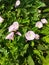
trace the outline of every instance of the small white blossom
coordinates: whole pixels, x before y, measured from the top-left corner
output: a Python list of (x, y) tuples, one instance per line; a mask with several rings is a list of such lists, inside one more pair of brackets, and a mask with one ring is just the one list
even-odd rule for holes
[(19, 26), (19, 23), (17, 22), (15, 22), (8, 28), (9, 32), (10, 32), (18, 30)]
[(16, 32), (17, 35), (21, 36), (22, 34), (20, 32)]
[(1, 24), (4, 20), (0, 15), (0, 22)]
[(35, 34), (35, 39), (37, 39), (38, 40), (40, 36), (37, 34)]
[(20, 0), (17, 0), (15, 4), (15, 8), (16, 7), (20, 5)]
[(38, 21), (35, 26), (35, 27), (42, 28), (43, 26), (42, 22)]
[(5, 39), (14, 40), (14, 32), (11, 32), (11, 33), (7, 35)]
[(38, 10), (38, 13), (41, 13), (41, 10)]
[(29, 40), (34, 40), (35, 36), (35, 33), (32, 31), (28, 31), (25, 35), (26, 39)]
[(45, 19), (41, 19), (41, 22), (44, 24), (48, 23), (46, 19), (44, 18)]

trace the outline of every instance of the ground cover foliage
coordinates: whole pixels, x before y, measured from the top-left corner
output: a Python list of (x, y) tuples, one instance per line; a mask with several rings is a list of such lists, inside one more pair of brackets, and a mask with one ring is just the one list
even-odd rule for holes
[[(16, 0), (0, 0), (0, 17), (1, 15), (3, 19), (4, 17), (4, 22), (2, 23), (0, 23), (0, 65), (49, 65), (49, 7), (47, 4), (48, 2), (49, 1), (45, 2), (41, 0), (20, 0), (20, 5), (16, 7), (15, 8), (15, 4)], [(14, 40), (8, 40), (4, 38), (9, 34), (8, 29), (8, 27), (15, 21), (16, 21), (18, 22), (20, 27), (19, 27), (18, 31), (22, 34), (22, 36), (14, 35)], [(40, 39), (38, 40), (26, 41), (25, 36), (26, 32), (28, 31), (31, 30), (35, 32), (35, 33), (40, 35)], [(39, 29), (36, 27), (35, 26), (36, 22), (42, 20), (40, 19), (45, 18), (48, 22), (48, 23), (43, 26), (43, 28)]]

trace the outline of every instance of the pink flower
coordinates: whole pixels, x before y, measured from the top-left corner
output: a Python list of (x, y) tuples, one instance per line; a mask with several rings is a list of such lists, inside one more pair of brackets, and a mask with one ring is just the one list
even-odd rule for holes
[(6, 36), (6, 39), (13, 40), (14, 40), (14, 32), (12, 32)]
[(32, 31), (28, 31), (25, 35), (26, 39), (29, 40), (34, 40), (35, 36), (35, 33)]
[(42, 22), (38, 21), (35, 26), (35, 27), (42, 28), (43, 26)]
[(35, 39), (37, 39), (38, 40), (40, 36), (37, 34), (35, 34)]
[(17, 22), (15, 22), (8, 28), (9, 32), (10, 32), (18, 30), (19, 26), (19, 23)]
[(1, 24), (4, 20), (0, 15), (0, 22)]
[(21, 36), (22, 34), (20, 32), (16, 32), (17, 35)]
[(20, 0), (17, 0), (15, 4), (15, 8), (16, 7), (20, 5)]
[(48, 23), (46, 19), (41, 19), (41, 22), (44, 24)]

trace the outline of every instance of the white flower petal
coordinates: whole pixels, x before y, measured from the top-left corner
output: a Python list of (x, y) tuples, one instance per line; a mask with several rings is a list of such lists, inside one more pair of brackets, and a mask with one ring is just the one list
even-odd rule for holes
[(19, 23), (17, 22), (15, 22), (8, 28), (9, 32), (10, 32), (18, 30), (19, 26)]
[(48, 23), (46, 19), (44, 18), (45, 19), (41, 19), (41, 22), (44, 24)]
[(0, 22), (1, 24), (4, 20), (0, 15)]
[(41, 13), (41, 10), (38, 10), (38, 13)]
[(12, 32), (6, 36), (6, 39), (13, 40), (14, 40), (14, 32)]
[(21, 36), (22, 34), (20, 32), (16, 32), (17, 35)]
[(15, 4), (15, 8), (16, 7), (20, 5), (20, 0), (17, 0)]
[(35, 39), (37, 39), (38, 40), (40, 36), (37, 34), (35, 34)]
[(42, 22), (38, 21), (35, 26), (35, 27), (42, 28), (43, 26)]

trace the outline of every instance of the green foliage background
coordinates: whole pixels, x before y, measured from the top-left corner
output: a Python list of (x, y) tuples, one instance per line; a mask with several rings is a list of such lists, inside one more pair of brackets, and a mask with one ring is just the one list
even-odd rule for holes
[[(0, 23), (0, 65), (49, 65), (49, 15), (48, 17), (49, 13), (49, 7), (47, 7), (46, 2), (44, 3), (43, 1), (39, 0), (20, 0), (21, 2), (20, 7), (19, 5), (16, 9), (15, 6), (14, 8), (16, 0), (0, 0), (0, 17), (1, 15), (4, 19), (4, 21), (1, 25)], [(20, 25), (19, 31), (23, 34), (22, 35), (21, 37), (16, 35), (15, 36), (14, 41), (7, 40), (5, 39), (6, 35), (10, 32), (8, 32), (8, 28), (14, 21), (18, 21)], [(25, 35), (25, 33), (29, 30), (33, 30), (34, 32), (39, 34), (40, 35), (40, 39), (39, 40), (35, 40), (26, 42), (24, 35)], [(42, 19), (40, 18), (46, 18), (48, 22), (48, 24), (44, 25), (45, 26), (41, 29), (39, 29), (35, 27), (35, 23), (40, 20)], [(38, 12), (39, 8), (41, 11), (41, 13)]]

